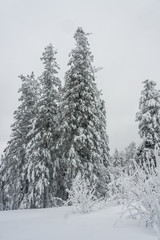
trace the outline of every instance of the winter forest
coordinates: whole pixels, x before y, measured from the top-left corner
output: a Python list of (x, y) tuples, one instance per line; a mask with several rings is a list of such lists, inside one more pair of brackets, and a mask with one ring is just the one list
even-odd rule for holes
[(43, 71), (39, 78), (35, 77), (34, 72), (26, 76), (20, 74), (21, 83), (19, 103), (19, 107), (14, 113), (14, 122), (11, 127), (11, 136), (1, 158), (0, 173), (0, 207), (1, 211), (10, 210), (44, 208), (71, 206), (74, 213), (84, 214), (104, 209), (108, 206), (123, 205), (132, 218), (142, 219), (147, 227), (152, 228), (159, 240), (160, 238), (160, 116), (160, 91), (152, 79), (142, 80), (142, 90), (139, 97), (139, 108), (135, 114), (135, 120), (138, 124), (137, 131), (141, 139), (141, 144), (137, 146), (135, 142), (128, 143), (124, 151), (118, 151), (115, 145), (115, 152), (110, 154), (108, 130), (106, 119), (107, 111), (103, 97), (103, 91), (97, 87), (96, 73), (101, 69), (94, 67), (94, 60), (88, 40), (90, 34), (86, 33), (80, 26), (74, 34), (75, 47), (71, 51), (69, 55), (68, 69), (65, 75), (65, 83), (63, 87), (57, 75), (60, 69), (56, 59), (58, 54), (56, 48), (51, 43), (47, 46), (42, 54), (41, 59), (43, 66)]

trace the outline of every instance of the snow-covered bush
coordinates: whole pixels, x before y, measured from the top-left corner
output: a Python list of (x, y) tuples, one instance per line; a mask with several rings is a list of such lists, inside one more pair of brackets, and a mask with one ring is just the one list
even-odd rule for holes
[(155, 155), (157, 166), (155, 169), (151, 168), (148, 168), (148, 165), (141, 167), (134, 162), (135, 170), (130, 176), (128, 173), (121, 173), (121, 176), (110, 184), (110, 193), (112, 193), (111, 199), (117, 201), (117, 198), (125, 206), (133, 218), (139, 217), (146, 222), (146, 227), (153, 227), (160, 240), (160, 169), (159, 165), (160, 163), (160, 158), (158, 155), (158, 151), (155, 151)]
[(72, 186), (70, 190), (67, 190), (68, 194), (68, 199), (67, 201), (68, 205), (72, 205), (73, 212), (76, 213), (81, 213), (83, 214), (91, 212), (95, 210), (96, 208), (97, 203), (101, 201), (100, 200), (99, 198), (98, 200), (95, 194), (95, 185), (92, 185), (90, 184), (86, 181), (84, 175), (82, 178), (79, 174), (73, 181)]
[(113, 175), (113, 173), (112, 171), (111, 177), (111, 181), (108, 185), (107, 202), (109, 202), (113, 204), (122, 204), (126, 201), (127, 197), (125, 196), (124, 189), (124, 180), (125, 182), (128, 176), (129, 178), (128, 173), (124, 172), (119, 169), (118, 175)]

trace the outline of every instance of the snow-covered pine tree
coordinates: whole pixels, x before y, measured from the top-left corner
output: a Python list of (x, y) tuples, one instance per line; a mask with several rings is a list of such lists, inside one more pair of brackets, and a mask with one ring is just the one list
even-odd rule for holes
[(102, 160), (105, 167), (108, 167), (108, 161), (110, 156), (109, 155), (109, 141), (106, 129), (106, 112), (105, 103), (103, 99), (101, 99), (101, 94), (99, 97), (99, 105), (98, 109), (99, 113), (98, 112), (99, 116), (99, 131), (101, 135), (100, 142), (101, 156), (101, 160)]
[(105, 130), (105, 117), (104, 108), (102, 102), (100, 104), (100, 98), (95, 81), (95, 70), (92, 65), (93, 61), (93, 57), (90, 51), (87, 35), (82, 28), (78, 28), (74, 36), (76, 43), (76, 47), (70, 53), (70, 59), (68, 64), (70, 68), (66, 73), (65, 78), (65, 85), (63, 89), (61, 108), (60, 134), (59, 145), (58, 147), (60, 151), (59, 154), (60, 158), (59, 165), (59, 180), (57, 196), (61, 197), (63, 199), (67, 199), (67, 194), (66, 189), (71, 189), (72, 180), (79, 174), (83, 175), (89, 183), (98, 182), (100, 175), (100, 166), (103, 165), (107, 166), (108, 157), (108, 140)]
[(156, 89), (156, 84), (154, 81), (150, 80), (146, 80), (142, 83), (144, 84), (144, 88), (141, 94), (139, 105), (139, 111), (136, 116), (136, 121), (140, 122), (139, 123), (138, 128), (139, 126), (139, 134), (142, 140), (142, 143), (138, 154), (137, 159), (138, 163), (143, 165), (144, 160), (146, 165), (151, 167), (156, 165), (153, 150), (154, 152), (155, 146), (160, 146), (160, 91)]
[(2, 159), (0, 174), (1, 176), (1, 205), (3, 209), (18, 209), (23, 199), (28, 187), (28, 183), (26, 178), (26, 174), (23, 167), (27, 164), (26, 153), (26, 147), (29, 141), (28, 134), (31, 129), (31, 120), (34, 115), (33, 105), (35, 104), (37, 98), (36, 93), (36, 86), (37, 84), (33, 73), (29, 76), (25, 77), (22, 75), (20, 76), (22, 83), (22, 85), (19, 91), (21, 93), (21, 97), (18, 99), (21, 103), (17, 110), (14, 113), (14, 117), (15, 121), (12, 127), (12, 131), (11, 138), (6, 149), (5, 149), (3, 158)]
[(127, 163), (131, 160), (129, 159), (134, 159), (136, 154), (136, 146), (135, 142), (131, 142), (125, 149), (125, 158)]
[(61, 87), (61, 83), (57, 75), (59, 68), (55, 56), (57, 52), (51, 44), (46, 47), (41, 59), (44, 65), (44, 71), (39, 80), (41, 84), (42, 93), (36, 105), (35, 104), (36, 113), (35, 117), (32, 122), (32, 129), (29, 134), (30, 141), (27, 147), (27, 159), (28, 157), (27, 175), (29, 184), (28, 188), (28, 192), (25, 197), (24, 206), (28, 208), (34, 208), (49, 207), (54, 205), (54, 198), (57, 186), (56, 181), (54, 176), (56, 169), (56, 152), (57, 130), (57, 122), (58, 106), (60, 95), (59, 91)]
[(126, 173), (129, 175), (133, 172), (135, 168), (134, 166), (134, 162), (136, 154), (136, 144), (133, 142), (131, 142), (125, 149), (125, 151), (118, 151), (117, 148), (115, 150), (111, 158), (110, 164), (109, 169), (110, 167), (110, 178), (113, 182), (116, 178), (117, 179), (123, 174), (121, 173)]
[(100, 132), (100, 139), (99, 143), (100, 149), (100, 158), (102, 162), (102, 164), (100, 164), (99, 169), (100, 172), (99, 177), (97, 184), (98, 190), (99, 188), (99, 193), (101, 196), (105, 196), (108, 190), (108, 184), (110, 181), (110, 172), (109, 167), (110, 163), (109, 146), (109, 141), (108, 136), (106, 130), (106, 112), (105, 103), (103, 99), (101, 97), (101, 93), (100, 91), (99, 100), (98, 114), (99, 116), (99, 127), (98, 132)]
[(116, 148), (113, 154), (112, 159), (112, 164), (114, 168), (119, 167), (123, 168), (125, 166), (124, 153), (123, 151), (118, 151), (117, 148)]
[(119, 205), (120, 201), (119, 193), (120, 191), (120, 186), (119, 182), (116, 181), (121, 178), (126, 170), (125, 157), (125, 155), (123, 151), (118, 151), (116, 147), (115, 150), (112, 156), (111, 157), (109, 169), (110, 177), (110, 182), (108, 188), (108, 193), (107, 191), (108, 196), (109, 196), (114, 199), (115, 194), (118, 193), (116, 201)]
[(131, 142), (125, 149), (124, 155), (125, 161), (125, 168), (128, 173), (128, 175), (132, 173), (134, 171), (135, 171), (134, 161), (135, 161), (137, 150), (135, 142)]
[(110, 178), (113, 182), (113, 180), (118, 178), (120, 176), (121, 172), (123, 172), (125, 169), (125, 159), (124, 152), (122, 151), (118, 151), (117, 148), (116, 148), (112, 156), (111, 157), (109, 169), (110, 169)]

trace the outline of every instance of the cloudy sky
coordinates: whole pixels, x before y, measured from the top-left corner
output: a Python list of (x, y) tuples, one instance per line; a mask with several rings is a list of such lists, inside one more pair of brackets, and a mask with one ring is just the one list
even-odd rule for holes
[(135, 124), (135, 115), (138, 110), (138, 103), (142, 86), (142, 81), (148, 78), (154, 80), (157, 84), (157, 88), (160, 88), (160, 0), (26, 0), (0, 0), (0, 153), (2, 152), (11, 133), (10, 125), (13, 123), (13, 113), (16, 109), (18, 105), (18, 89), (21, 84), (18, 75), (22, 74), (26, 75), (34, 71), (36, 76), (39, 76), (43, 70), (40, 58), (45, 46), (51, 43), (58, 49), (57, 60), (61, 68), (59, 75), (62, 81), (67, 67), (69, 53), (74, 46), (74, 41), (73, 36), (78, 26), (83, 27), (85, 31), (93, 34), (89, 36), (89, 41), (92, 52), (94, 56), (94, 63), (96, 67), (104, 67), (97, 75), (97, 82), (99, 89), (103, 89), (103, 95), (106, 102), (107, 118), (107, 130), (110, 141), (110, 147), (112, 151), (116, 147), (121, 150), (132, 141), (139, 143), (138, 130), (137, 122)]

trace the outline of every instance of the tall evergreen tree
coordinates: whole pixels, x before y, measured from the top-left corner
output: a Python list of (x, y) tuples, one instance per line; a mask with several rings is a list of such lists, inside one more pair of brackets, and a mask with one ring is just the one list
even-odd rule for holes
[(131, 142), (125, 149), (125, 158), (128, 165), (129, 161), (134, 159), (136, 154), (136, 146), (135, 142)]
[(98, 114), (99, 118), (99, 125), (98, 129), (97, 129), (100, 134), (99, 144), (100, 150), (100, 157), (101, 163), (99, 166), (99, 174), (97, 183), (97, 187), (99, 190), (99, 195), (104, 196), (106, 196), (108, 189), (108, 184), (110, 181), (110, 168), (109, 166), (111, 161), (109, 153), (109, 143), (108, 136), (106, 130), (106, 114), (105, 103), (103, 99), (101, 97), (101, 91), (99, 94)]
[(125, 168), (128, 173), (128, 175), (131, 175), (134, 171), (135, 173), (135, 162), (137, 151), (136, 145), (135, 142), (131, 142), (125, 149), (124, 155), (125, 163)]
[(112, 164), (113, 168), (119, 167), (122, 168), (125, 166), (124, 154), (125, 153), (121, 151), (120, 153), (117, 149), (118, 148), (116, 148), (113, 154), (112, 159)]
[(82, 28), (78, 28), (74, 36), (76, 43), (76, 47), (70, 53), (70, 59), (68, 64), (70, 68), (66, 73), (65, 78), (65, 85), (63, 89), (61, 107), (60, 136), (58, 149), (60, 149), (59, 158), (60, 158), (59, 165), (59, 171), (60, 175), (56, 177), (59, 181), (59, 188), (56, 195), (66, 200), (67, 196), (65, 189), (70, 189), (73, 179), (79, 174), (83, 175), (88, 182), (98, 181), (100, 173), (100, 165), (107, 165), (108, 147), (108, 139), (106, 133), (104, 132), (106, 127), (105, 122), (105, 115), (103, 102), (100, 102), (100, 98), (95, 81), (95, 70), (92, 65), (93, 61), (93, 57), (90, 51), (87, 35)]
[(103, 99), (101, 99), (101, 94), (99, 97), (99, 105), (98, 109), (99, 113), (98, 111), (99, 117), (99, 127), (100, 137), (101, 135), (100, 140), (100, 150), (101, 160), (102, 160), (105, 167), (108, 167), (108, 161), (110, 157), (109, 154), (109, 141), (108, 136), (106, 130), (106, 112), (105, 103)]
[(160, 147), (160, 92), (156, 89), (156, 85), (155, 81), (147, 80), (143, 82), (144, 86), (144, 88), (141, 94), (139, 105), (139, 109), (140, 109), (136, 116), (136, 121), (140, 122), (139, 123), (138, 128), (139, 126), (139, 134), (142, 140), (142, 143), (140, 148), (139, 148), (137, 160), (141, 163), (142, 165), (144, 160), (149, 166), (154, 165), (155, 165), (155, 161), (151, 161), (155, 158), (153, 152), (156, 146)]
[(29, 134), (31, 139), (27, 147), (27, 156), (28, 160), (27, 171), (28, 181), (29, 183), (28, 192), (25, 197), (26, 197), (25, 203), (28, 208), (34, 207), (38, 208), (43, 207), (49, 207), (54, 205), (54, 198), (56, 190), (55, 171), (56, 171), (54, 162), (56, 162), (56, 153), (57, 127), (57, 118), (59, 97), (59, 90), (61, 87), (61, 83), (57, 75), (59, 68), (55, 56), (57, 52), (51, 44), (46, 47), (41, 59), (44, 65), (44, 71), (39, 79), (41, 84), (42, 93), (36, 105), (34, 106), (36, 110), (36, 115), (32, 122), (32, 129)]
[(26, 174), (24, 170), (24, 167), (27, 161), (26, 156), (26, 147), (29, 141), (28, 134), (31, 129), (31, 120), (34, 115), (33, 106), (35, 103), (37, 98), (36, 95), (36, 81), (32, 72), (31, 76), (24, 77), (22, 74), (20, 77), (22, 81), (22, 85), (19, 91), (21, 93), (21, 97), (18, 99), (21, 103), (17, 110), (14, 113), (14, 117), (15, 121), (12, 127), (12, 132), (11, 139), (8, 143), (8, 145), (4, 152), (4, 155), (2, 161), (0, 175), (1, 173), (1, 198), (3, 209), (16, 209), (20, 207), (22, 201), (26, 191), (27, 187)]

